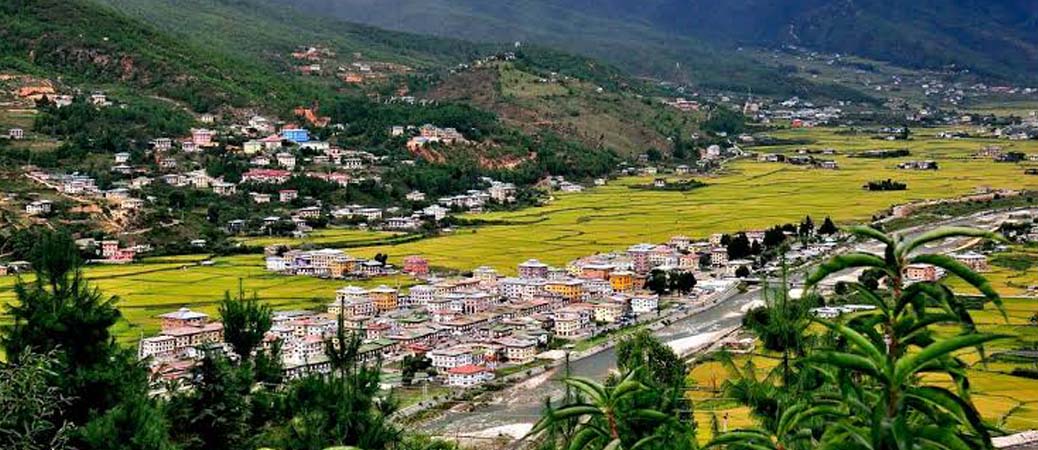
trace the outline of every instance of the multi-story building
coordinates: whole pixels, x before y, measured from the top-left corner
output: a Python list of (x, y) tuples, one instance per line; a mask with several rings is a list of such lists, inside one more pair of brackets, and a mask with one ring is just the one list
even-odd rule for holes
[(506, 357), (509, 362), (515, 364), (525, 364), (533, 360), (536, 354), (536, 341), (527, 339), (523, 339), (511, 337), (496, 340), (500, 344), (504, 347)]
[(711, 250), (710, 257), (711, 265), (715, 267), (721, 267), (727, 265), (728, 261), (728, 253), (726, 248), (720, 247), (716, 247)]
[(966, 252), (964, 253), (960, 253), (953, 255), (954, 259), (970, 268), (972, 270), (978, 272), (983, 272), (988, 270), (987, 256), (973, 252)]
[(397, 289), (389, 287), (385, 285), (381, 285), (367, 292), (373, 302), (376, 310), (380, 312), (392, 311), (398, 308), (399, 298), (399, 293)]
[(659, 303), (659, 296), (653, 293), (643, 292), (641, 293), (636, 293), (630, 297), (630, 304), (632, 312), (639, 314), (654, 312), (658, 309)]
[(431, 361), (432, 366), (442, 371), (454, 368), (472, 364), (473, 360), (471, 349), (465, 346), (456, 346), (444, 349), (436, 349), (426, 353)]
[(599, 263), (588, 263), (590, 264), (585, 264), (580, 267), (580, 277), (587, 279), (599, 279), (608, 280), (615, 267), (611, 264)]
[(584, 282), (578, 279), (568, 279), (546, 281), (544, 285), (544, 290), (557, 295), (568, 301), (579, 301), (584, 293)]
[(409, 295), (411, 307), (426, 307), (436, 296), (437, 289), (433, 286), (427, 285), (418, 285), (410, 288)]
[(504, 297), (511, 300), (529, 300), (543, 293), (546, 281), (542, 279), (505, 278), (498, 281), (498, 286), (499, 294)]
[(595, 321), (602, 323), (615, 323), (627, 312), (627, 305), (617, 299), (607, 299), (594, 305), (593, 312)]
[(563, 312), (555, 315), (554, 320), (554, 331), (556, 336), (562, 338), (572, 338), (580, 336), (582, 333), (582, 324), (581, 317), (575, 313)]
[(429, 274), (429, 267), (428, 260), (419, 256), (412, 255), (404, 258), (403, 263), (402, 271), (416, 276), (424, 276)]
[(910, 281), (927, 282), (937, 281), (941, 276), (937, 268), (937, 267), (927, 264), (911, 264), (905, 267), (904, 272), (905, 277)]
[(549, 270), (549, 266), (535, 259), (530, 259), (518, 265), (518, 274), (520, 278), (532, 279), (535, 278), (547, 278)]
[(631, 260), (633, 270), (637, 273), (647, 273), (652, 267), (650, 261), (650, 257), (655, 247), (650, 244), (637, 244), (628, 248), (626, 254)]
[(457, 387), (461, 387), (465, 388), (477, 386), (494, 378), (493, 370), (487, 368), (482, 366), (472, 365), (467, 365), (463, 366), (457, 367), (448, 370), (447, 377), (447, 385)]
[[(199, 327), (205, 325), (208, 321), (209, 317), (207, 314), (193, 311), (185, 307), (174, 312), (162, 314), (158, 316), (161, 320), (161, 326), (163, 330), (185, 327)], [(115, 245), (118, 246), (118, 241)]]
[(634, 283), (635, 273), (628, 271), (618, 271), (610, 274), (609, 279), (610, 286), (614, 292), (629, 292), (634, 289)]

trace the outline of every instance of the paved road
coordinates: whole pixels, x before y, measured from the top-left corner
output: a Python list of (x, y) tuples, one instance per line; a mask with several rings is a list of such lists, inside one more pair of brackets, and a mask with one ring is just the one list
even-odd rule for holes
[[(422, 428), (427, 432), (445, 437), (460, 436), (478, 436), (491, 437), (500, 432), (522, 435), (539, 418), (545, 397), (560, 398), (564, 391), (560, 380), (562, 373), (559, 369), (506, 389), (496, 394), (489, 404), (470, 412), (448, 412), (436, 419), (423, 423)], [(713, 334), (740, 324), (742, 316), (750, 304), (760, 300), (760, 292), (755, 290), (744, 294), (738, 294), (708, 310), (672, 324), (657, 331), (656, 335), (666, 343), (674, 345), (702, 338), (710, 338)], [(615, 352), (611, 349), (574, 362), (570, 366), (573, 375), (601, 379), (615, 368)], [(946, 221), (938, 225), (974, 227), (992, 229), (1008, 218), (1008, 212), (980, 214)], [(946, 253), (954, 251), (968, 243), (968, 239), (946, 241), (920, 249), (926, 253)], [(877, 253), (883, 252), (880, 244), (864, 243), (856, 249)], [(804, 270), (790, 274), (790, 286), (798, 286), (804, 280)], [(910, 238), (937, 226), (930, 225), (903, 231)]]
[[(539, 418), (544, 399), (548, 397), (559, 398), (564, 394), (564, 390), (560, 381), (562, 368), (496, 393), (490, 404), (471, 412), (448, 412), (441, 417), (425, 423), (422, 427), (425, 431), (446, 437), (458, 435), (465, 435), (494, 433), (493, 429), (526, 429)], [(680, 343), (694, 340), (696, 336), (707, 337), (740, 324), (747, 305), (760, 298), (758, 290), (742, 294), (738, 294), (712, 308), (660, 329), (655, 334), (667, 343)], [(613, 349), (609, 349), (572, 363), (570, 369), (573, 375), (602, 379), (615, 367), (615, 354)]]

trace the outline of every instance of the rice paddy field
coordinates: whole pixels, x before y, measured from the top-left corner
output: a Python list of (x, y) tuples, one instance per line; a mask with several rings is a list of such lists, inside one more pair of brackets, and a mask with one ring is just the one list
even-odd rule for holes
[[(136, 342), (141, 336), (154, 334), (159, 329), (159, 322), (155, 316), (184, 306), (215, 315), (217, 307), (227, 291), (237, 296), (239, 283), (248, 295), (256, 294), (276, 309), (309, 309), (322, 307), (333, 299), (335, 291), (348, 283), (309, 277), (281, 276), (266, 272), (262, 255), (249, 255), (215, 258), (212, 265), (197, 265), (206, 255), (166, 258), (154, 258), (130, 265), (88, 266), (85, 271), (87, 278), (105, 293), (119, 297), (119, 307), (124, 318), (116, 329), (117, 338), (122, 342), (130, 344)], [(381, 284), (403, 287), (414, 283), (409, 278), (389, 277), (375, 280), (356, 281), (351, 284), (366, 287), (374, 287)], [(5, 277), (0, 280), (0, 298), (10, 301), (13, 297), (14, 277)]]
[[(1019, 431), (1038, 428), (1038, 380), (1010, 374), (1016, 368), (1035, 368), (1037, 363), (1019, 358), (1003, 358), (996, 355), (1010, 350), (1031, 349), (1038, 345), (1038, 325), (1032, 324), (1030, 319), (1038, 310), (1038, 300), (1022, 298), (1006, 298), (1005, 305), (1008, 321), (989, 304), (983, 311), (973, 311), (973, 318), (982, 332), (999, 333), (1014, 336), (1012, 338), (991, 343), (985, 349), (988, 359), (983, 361), (975, 351), (964, 352), (959, 356), (971, 366), (968, 372), (972, 388), (971, 397), (984, 418), (992, 424), (1008, 431)], [(710, 417), (729, 415), (729, 429), (753, 424), (753, 419), (748, 409), (725, 397), (721, 388), (730, 375), (720, 362), (711, 361), (695, 365), (688, 378), (697, 388), (689, 394), (695, 400), (702, 438), (708, 439)], [(741, 371), (748, 360), (752, 360), (757, 369), (758, 379), (762, 379), (779, 363), (778, 355), (763, 353), (759, 350), (754, 355), (738, 355), (733, 358)], [(959, 332), (957, 328), (946, 327), (938, 332), (949, 335)], [(935, 378), (934, 382), (951, 386), (949, 380)]]
[(328, 229), (316, 230), (303, 238), (279, 237), (275, 236), (267, 237), (244, 237), (235, 239), (245, 245), (263, 247), (273, 245), (287, 245), (294, 248), (309, 245), (315, 246), (336, 245), (376, 244), (382, 241), (396, 237), (406, 235), (402, 233), (340, 228), (330, 228)]
[[(626, 178), (580, 193), (558, 195), (550, 205), (521, 211), (484, 214), (478, 217), (510, 224), (458, 230), (453, 234), (400, 245), (354, 249), (365, 257), (380, 251), (393, 255), (422, 254), (435, 266), (467, 270), (486, 263), (508, 273), (525, 258), (535, 257), (552, 264), (561, 264), (580, 256), (642, 242), (660, 242), (678, 233), (701, 238), (713, 233), (762, 228), (783, 222), (798, 221), (806, 214), (818, 219), (828, 214), (841, 223), (862, 221), (894, 204), (923, 199), (956, 197), (975, 191), (978, 187), (1038, 189), (1038, 176), (1023, 176), (1026, 167), (1038, 167), (1038, 163), (1008, 164), (969, 158), (984, 145), (997, 144), (1009, 150), (1038, 154), (1038, 141), (1010, 144), (1006, 141), (979, 139), (944, 140), (933, 137), (940, 130), (922, 130), (909, 142), (892, 142), (870, 139), (868, 135), (839, 135), (832, 130), (804, 129), (775, 133), (776, 137), (814, 140), (807, 148), (834, 148), (841, 153), (834, 157), (841, 169), (827, 170), (748, 160), (736, 161), (723, 174), (703, 179), (709, 186), (686, 192), (639, 190), (629, 186), (650, 182), (645, 178)], [(877, 159), (849, 158), (848, 153), (872, 148), (909, 148), (913, 154), (905, 158)], [(908, 183), (907, 191), (869, 192), (860, 189), (865, 182), (889, 178)], [(939, 171), (912, 171), (895, 169), (898, 162), (917, 159), (934, 159), (942, 166)], [(760, 152), (791, 152), (800, 145), (753, 149)]]
[[(1038, 176), (1023, 176), (1024, 167), (1038, 167), (1038, 163), (1006, 164), (970, 159), (970, 155), (984, 145), (995, 144), (1032, 154), (1038, 153), (1038, 142), (1012, 143), (981, 139), (941, 140), (934, 137), (939, 130), (918, 130), (911, 141), (898, 143), (875, 140), (866, 135), (843, 135), (830, 128), (775, 131), (775, 137), (811, 140), (807, 148), (836, 148), (840, 170), (813, 169), (783, 164), (741, 160), (729, 165), (723, 173), (703, 179), (709, 186), (685, 192), (630, 189), (632, 185), (648, 183), (646, 178), (624, 178), (582, 193), (558, 194), (548, 206), (475, 216), (505, 224), (458, 229), (442, 236), (394, 245), (391, 233), (339, 229), (320, 231), (303, 240), (255, 238), (244, 241), (250, 245), (337, 245), (358, 256), (370, 257), (379, 252), (388, 253), (393, 263), (408, 255), (424, 255), (434, 268), (466, 271), (481, 265), (490, 265), (511, 274), (519, 262), (532, 257), (553, 264), (563, 264), (576, 257), (625, 247), (638, 242), (661, 242), (678, 233), (699, 238), (713, 233), (762, 228), (812, 215), (817, 221), (829, 214), (840, 224), (864, 220), (893, 204), (922, 199), (954, 197), (974, 191), (977, 187), (1038, 189)], [(125, 320), (118, 330), (119, 339), (128, 343), (157, 330), (156, 314), (185, 306), (212, 313), (225, 291), (237, 292), (239, 285), (280, 309), (320, 307), (346, 282), (274, 275), (264, 271), (262, 254), (214, 258), (214, 265), (194, 265), (208, 255), (155, 259), (124, 266), (89, 266), (85, 275), (106, 293), (119, 296)], [(906, 158), (877, 160), (848, 157), (848, 153), (867, 149), (908, 147), (913, 154)], [(860, 189), (865, 181), (891, 178), (908, 183), (907, 191), (869, 192)], [(937, 171), (902, 171), (895, 168), (898, 162), (910, 159), (936, 159), (942, 167)], [(0, 301), (12, 300), (13, 277), (0, 279)], [(381, 284), (407, 286), (411, 279), (392, 278), (354, 283), (369, 286)], [(757, 152), (790, 152), (802, 146), (754, 147)]]
[[(989, 271), (982, 273), (1003, 297), (1006, 318), (990, 303), (983, 310), (971, 311), (971, 315), (981, 332), (1004, 334), (1012, 337), (988, 344), (985, 348), (987, 360), (974, 351), (963, 352), (959, 356), (970, 365), (969, 374), (972, 387), (972, 399), (986, 420), (992, 424), (1009, 431), (1020, 431), (1038, 428), (1038, 380), (1013, 374), (1013, 369), (1038, 369), (1038, 352), (1031, 358), (1007, 355), (1003, 352), (1038, 349), (1038, 323), (1031, 320), (1038, 312), (1038, 292), (1030, 291), (1026, 287), (1038, 285), (1038, 247), (1012, 246), (1007, 250), (993, 255)], [(719, 418), (728, 413), (730, 429), (754, 424), (749, 409), (726, 398), (722, 390), (724, 383), (731, 375), (719, 362), (709, 361), (697, 365), (692, 369), (689, 379), (696, 388), (689, 394), (695, 399), (702, 438), (708, 439), (710, 421), (715, 414)], [(759, 349), (754, 354), (734, 356), (737, 365), (741, 370), (750, 359), (757, 368), (758, 379), (762, 379), (779, 363), (778, 356)], [(960, 279), (952, 276), (944, 281), (958, 293), (964, 295), (978, 295), (976, 291)], [(950, 336), (960, 331), (954, 327), (942, 327), (937, 330), (942, 336)], [(938, 383), (951, 386), (948, 379), (934, 379)]]

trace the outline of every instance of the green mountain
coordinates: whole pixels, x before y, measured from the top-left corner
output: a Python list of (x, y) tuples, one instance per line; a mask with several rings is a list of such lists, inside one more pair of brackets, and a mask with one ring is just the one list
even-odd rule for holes
[(287, 54), (302, 45), (324, 45), (342, 54), (362, 53), (364, 58), (421, 67), (441, 66), (466, 61), (493, 50), (493, 46), (475, 44), (455, 39), (431, 37), (391, 31), (321, 16), (309, 16), (279, 3), (265, 0), (93, 0), (123, 14), (146, 22), (169, 35), (230, 54), (245, 55), (270, 61), (283, 59)]
[(800, 45), (822, 50), (851, 53), (908, 67), (929, 68), (960, 67), (998, 79), (1033, 80), (1038, 63), (1038, 3), (1027, 0), (925, 0), (908, 2), (893, 0), (813, 0), (778, 2), (771, 0), (731, 0), (722, 2), (701, 0), (506, 0), (491, 2), (476, 0), (289, 0), (302, 11), (330, 15), (389, 28), (491, 41), (531, 41), (599, 57), (648, 75), (683, 77), (706, 86), (736, 88), (740, 84), (762, 89), (789, 89), (787, 77), (778, 77), (737, 54), (738, 46)]
[(343, 54), (361, 53), (366, 58), (418, 67), (439, 66), (468, 60), (488, 48), (448, 39), (428, 39), (325, 19), (305, 19), (289, 10), (279, 11), (271, 4), (257, 2), (182, 0), (159, 2), (128, 0), (13, 0), (0, 4), (0, 68), (62, 80), (71, 85), (97, 87), (176, 100), (196, 111), (207, 111), (224, 106), (262, 106), (282, 110), (329, 96), (339, 84), (298, 76), (291, 71), (290, 52), (302, 45), (323, 45)]
[(268, 102), (281, 103), (310, 88), (304, 84), (279, 77), (265, 70), (255, 61), (189, 44), (97, 4), (82, 0), (14, 0), (0, 4), (0, 67), (51, 78), (59, 78), (71, 84), (122, 87), (186, 103), (198, 111), (206, 111), (222, 104), (239, 105)]

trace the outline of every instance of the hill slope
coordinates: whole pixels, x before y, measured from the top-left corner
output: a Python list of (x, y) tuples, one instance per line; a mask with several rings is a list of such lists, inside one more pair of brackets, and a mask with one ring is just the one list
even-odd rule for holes
[(266, 0), (94, 0), (130, 17), (144, 20), (165, 33), (229, 53), (238, 53), (269, 60), (284, 55), (302, 45), (322, 45), (330, 47), (342, 54), (360, 52), (367, 58), (418, 66), (442, 65), (464, 61), (491, 50), (490, 46), (474, 44), (454, 39), (436, 38), (391, 31), (321, 16), (309, 16)]
[(742, 72), (754, 66), (724, 50), (747, 44), (760, 45), (797, 44), (830, 51), (847, 52), (908, 66), (933, 68), (949, 65), (966, 67), (983, 74), (1009, 79), (1035, 79), (1029, 72), (1038, 68), (1038, 4), (1027, 0), (928, 0), (909, 2), (890, 0), (807, 0), (787, 3), (764, 0), (734, 0), (721, 2), (702, 0), (513, 0), (494, 2), (469, 0), (289, 0), (302, 10), (322, 12), (379, 26), (482, 40), (531, 40), (589, 54), (660, 75), (674, 72), (674, 63), (682, 64), (693, 81), (715, 82), (729, 77), (746, 78)]
[(240, 105), (260, 103), (283, 103), (310, 90), (307, 84), (277, 76), (250, 59), (227, 54), (186, 43), (130, 18), (85, 0), (14, 0), (0, 5), (0, 67), (51, 78), (60, 78), (69, 83), (131, 89), (188, 103), (196, 111), (206, 111), (222, 105)]

